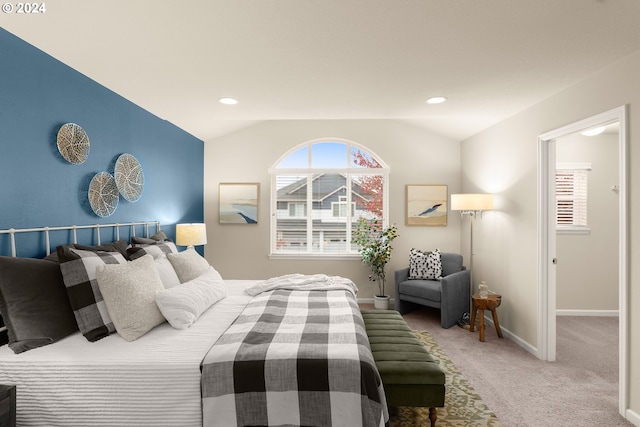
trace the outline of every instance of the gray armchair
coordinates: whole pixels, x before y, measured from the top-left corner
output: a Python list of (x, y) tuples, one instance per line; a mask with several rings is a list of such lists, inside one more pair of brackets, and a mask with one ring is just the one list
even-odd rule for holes
[(416, 308), (416, 304), (440, 309), (441, 315), (441, 328), (449, 328), (457, 323), (462, 317), (465, 312), (469, 312), (470, 302), (470, 271), (463, 265), (463, 256), (453, 253), (441, 253), (442, 271), (442, 280), (431, 280), (409, 279), (409, 268), (399, 270), (394, 273), (396, 292), (396, 310), (403, 314)]

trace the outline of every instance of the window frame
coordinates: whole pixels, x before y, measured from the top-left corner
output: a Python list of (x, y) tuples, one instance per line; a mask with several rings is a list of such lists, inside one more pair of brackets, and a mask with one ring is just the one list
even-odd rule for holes
[[(343, 138), (317, 138), (297, 145), (286, 152), (277, 160), (269, 170), (271, 187), (270, 192), (270, 247), (269, 258), (286, 259), (325, 259), (338, 260), (360, 258), (360, 254), (356, 251), (351, 249), (351, 240), (352, 228), (355, 224), (355, 212), (343, 217), (336, 218), (345, 221), (345, 251), (340, 253), (330, 252), (313, 252), (313, 248), (309, 248), (309, 242), (313, 242), (313, 233), (317, 230), (313, 229), (313, 192), (307, 192), (307, 204), (312, 210), (307, 209), (306, 242), (307, 250), (303, 252), (285, 252), (281, 250), (283, 240), (278, 238), (278, 217), (277, 213), (278, 191), (276, 180), (278, 176), (307, 177), (306, 188), (313, 188), (313, 179), (321, 174), (340, 174), (345, 175), (346, 201), (340, 203), (353, 206), (355, 202), (352, 198), (352, 176), (375, 175), (380, 175), (383, 181), (382, 198), (382, 222), (385, 227), (389, 222), (389, 168), (375, 152), (363, 145)], [(324, 168), (312, 167), (313, 144), (338, 143), (346, 145), (347, 167), (333, 168)], [(277, 168), (278, 164), (290, 155), (307, 146), (307, 168)], [(363, 151), (373, 157), (380, 167), (376, 168), (352, 167), (350, 161), (352, 149)], [(331, 208), (331, 217), (333, 217), (333, 208)]]

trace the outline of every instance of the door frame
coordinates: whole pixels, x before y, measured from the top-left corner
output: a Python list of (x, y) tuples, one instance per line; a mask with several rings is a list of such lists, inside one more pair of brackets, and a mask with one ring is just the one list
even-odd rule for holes
[(538, 270), (538, 326), (537, 345), (538, 357), (543, 360), (556, 361), (556, 267), (554, 261), (556, 257), (555, 212), (555, 140), (563, 136), (597, 126), (615, 122), (619, 123), (618, 155), (619, 169), (619, 234), (618, 238), (619, 302), (619, 412), (624, 418), (628, 403), (628, 385), (627, 381), (628, 363), (627, 357), (628, 333), (628, 243), (627, 239), (628, 221), (628, 184), (627, 165), (628, 137), (627, 124), (628, 106), (624, 105), (605, 112), (542, 134), (538, 138)]

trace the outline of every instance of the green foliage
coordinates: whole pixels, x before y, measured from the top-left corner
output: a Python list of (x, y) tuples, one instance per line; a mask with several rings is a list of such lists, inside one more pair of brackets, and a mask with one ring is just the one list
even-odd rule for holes
[(380, 219), (367, 220), (361, 217), (357, 221), (353, 234), (352, 242), (360, 247), (359, 252), (362, 258), (363, 264), (367, 265), (371, 268), (370, 281), (378, 281), (379, 295), (385, 295), (385, 267), (391, 258), (392, 250), (391, 242), (398, 236), (396, 224), (383, 228), (382, 223)]

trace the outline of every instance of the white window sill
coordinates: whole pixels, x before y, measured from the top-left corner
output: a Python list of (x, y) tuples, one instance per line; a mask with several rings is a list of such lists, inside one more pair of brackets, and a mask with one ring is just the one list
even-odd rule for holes
[(269, 255), (269, 259), (294, 260), (332, 260), (330, 261), (339, 260), (360, 260), (361, 256), (358, 254), (333, 254), (309, 253), (291, 254), (271, 253)]
[(566, 235), (589, 235), (590, 233), (590, 229), (585, 227), (557, 227), (556, 230), (556, 234), (561, 235), (559, 234)]

